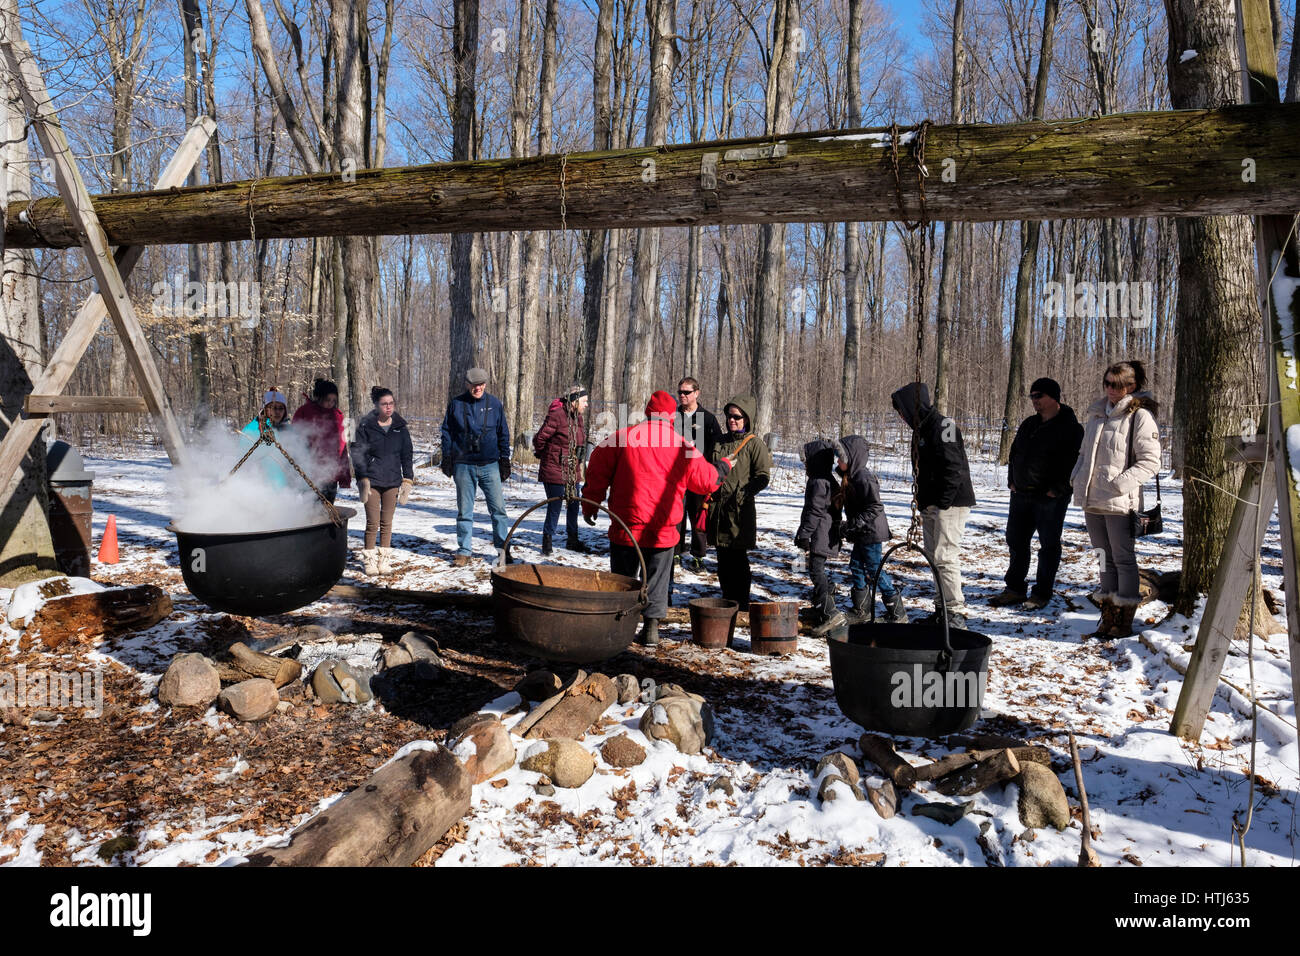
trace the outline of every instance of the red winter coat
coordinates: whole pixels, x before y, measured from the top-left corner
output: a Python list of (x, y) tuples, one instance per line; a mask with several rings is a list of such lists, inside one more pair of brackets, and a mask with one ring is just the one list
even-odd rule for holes
[[(609, 509), (625, 521), (640, 547), (663, 548), (676, 546), (679, 539), (678, 525), (683, 515), (683, 498), (686, 491), (707, 495), (717, 488), (729, 467), (724, 463), (712, 465), (663, 418), (651, 418), (646, 421), (615, 432), (596, 447), (591, 454), (583, 498), (600, 503), (609, 494)], [(633, 542), (616, 522), (611, 521), (609, 537), (612, 544), (631, 546)], [(599, 509), (583, 502), (584, 515), (595, 516)]]
[(310, 452), (317, 469), (308, 471), (314, 477), (319, 473), (324, 481), (337, 481), (340, 487), (351, 488), (351, 474), (343, 423), (344, 418), (341, 408), (326, 409), (309, 399), (294, 413), (292, 421), (295, 429), (305, 434)]
[[(533, 439), (533, 449), (540, 462), (538, 480), (543, 483), (562, 484), (566, 483), (565, 468), (569, 458), (570, 440), (569, 430), (570, 418), (565, 408), (563, 400), (557, 398), (551, 403), (544, 423)], [(574, 415), (574, 445), (580, 463), (586, 439), (585, 428), (582, 415)]]

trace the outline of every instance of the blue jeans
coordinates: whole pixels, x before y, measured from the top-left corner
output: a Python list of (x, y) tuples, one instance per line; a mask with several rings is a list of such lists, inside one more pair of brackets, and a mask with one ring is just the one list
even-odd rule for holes
[(454, 467), (454, 481), (456, 486), (458, 516), (456, 524), (458, 544), (457, 554), (472, 555), (473, 523), (473, 511), (477, 488), (482, 490), (492, 520), (493, 542), (497, 549), (503, 548), (511, 526), (505, 511), (498, 463), (494, 461), (481, 464), (457, 462)]
[[(543, 534), (550, 537), (554, 537), (558, 524), (558, 520), (562, 507), (565, 503), (561, 501), (552, 501), (548, 503), (543, 529)], [(575, 499), (567, 503), (566, 524), (566, 534), (572, 538), (578, 535), (578, 518), (579, 502)], [(565, 492), (565, 485), (557, 483), (549, 483), (543, 482), (546, 498), (553, 498), (562, 497)]]
[[(860, 589), (869, 589), (871, 581), (881, 564), (883, 551), (882, 542), (869, 543), (860, 539), (854, 543), (850, 558), (849, 569), (852, 587)], [(893, 582), (887, 572), (880, 572), (878, 590), (883, 599), (887, 601), (892, 599), (896, 592)]]

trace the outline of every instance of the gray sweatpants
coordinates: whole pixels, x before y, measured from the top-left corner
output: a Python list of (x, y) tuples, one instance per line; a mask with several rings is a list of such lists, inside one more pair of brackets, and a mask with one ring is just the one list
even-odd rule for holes
[[(644, 559), (649, 577), (647, 592), (648, 603), (642, 615), (643, 619), (661, 620), (665, 616), (672, 587), (674, 564), (674, 547), (661, 548), (642, 548), (641, 553)], [(611, 572), (641, 579), (641, 570), (636, 548), (610, 543)]]
[[(923, 548), (932, 555), (946, 598), (946, 605), (950, 611), (961, 613), (964, 603), (961, 579), (961, 540), (971, 507), (950, 507), (942, 510), (936, 506), (929, 506), (922, 511)], [(939, 604), (936, 598), (936, 611)]]
[(1094, 548), (1101, 548), (1104, 553), (1100, 577), (1099, 595), (1112, 597), (1119, 604), (1137, 604), (1140, 600), (1140, 582), (1135, 550), (1135, 544), (1128, 515), (1095, 514), (1085, 512), (1085, 525)]

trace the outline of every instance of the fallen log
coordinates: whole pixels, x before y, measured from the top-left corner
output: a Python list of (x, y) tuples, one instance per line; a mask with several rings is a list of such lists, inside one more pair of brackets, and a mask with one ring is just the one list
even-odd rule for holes
[(946, 796), (970, 796), (981, 792), (991, 786), (1011, 779), (1020, 773), (1020, 765), (1012, 750), (1004, 748), (937, 779), (934, 789)]
[[(930, 172), (922, 193), (913, 131), (901, 130), (895, 170), (891, 130), (840, 130), (648, 147), (267, 178), (169, 190), (94, 196), (93, 207), (111, 244), (119, 245), (179, 244), (277, 238), (569, 229), (635, 228), (806, 221), (978, 221), (1293, 213), (1300, 203), (1300, 104), (1259, 105), (1114, 115), (1002, 124), (927, 125), (924, 157)], [(11, 204), (5, 227), (5, 248), (68, 248), (80, 243), (64, 203), (55, 197)], [(1243, 179), (1241, 158), (1252, 158), (1255, 176)]]
[(915, 769), (896, 753), (892, 744), (888, 739), (871, 734), (863, 734), (859, 741), (859, 746), (865, 757), (873, 763), (899, 788), (905, 790), (911, 790), (917, 779)]
[(55, 648), (69, 638), (87, 639), (145, 629), (168, 617), (172, 612), (172, 602), (167, 593), (155, 585), (142, 585), (56, 598), (43, 604), (33, 616), (24, 635), (30, 641), (39, 640), (50, 648)]
[(1002, 749), (1010, 749), (1018, 762), (1032, 762), (1051, 767), (1051, 752), (1040, 745), (1003, 748), (994, 748), (968, 751), (963, 753), (950, 754), (937, 761), (915, 768), (917, 780), (922, 781), (936, 780), (976, 762), (987, 759)]
[(335, 584), (326, 596), (349, 600), (372, 601), (382, 601), (420, 604), (425, 606), (490, 613), (494, 608), (491, 594), (478, 594), (459, 592), (420, 591), (382, 587)]
[(522, 735), (528, 739), (566, 738), (577, 739), (587, 732), (605, 710), (617, 701), (617, 690), (612, 680), (603, 674), (595, 673), (576, 683), (561, 694), (561, 699), (538, 720), (532, 723)]
[(294, 831), (287, 846), (257, 851), (248, 856), (247, 866), (410, 866), (441, 838), (453, 824), (469, 811), (471, 786), (467, 770), (447, 748), (416, 751), (381, 768), (366, 781)]
[(1074, 772), (1080, 800), (1082, 830), (1080, 855), (1077, 866), (1085, 868), (1101, 867), (1098, 855), (1091, 845), (1091, 833), (1089, 807), (1076, 740), (1072, 730), (1069, 734), (1069, 742)]
[(272, 681), (277, 688), (281, 688), (301, 677), (302, 667), (298, 661), (288, 658), (282, 658), (255, 651), (241, 642), (236, 642), (227, 649), (230, 659), (216, 662), (222, 681), (229, 680), (235, 682), (253, 678), (265, 678)]

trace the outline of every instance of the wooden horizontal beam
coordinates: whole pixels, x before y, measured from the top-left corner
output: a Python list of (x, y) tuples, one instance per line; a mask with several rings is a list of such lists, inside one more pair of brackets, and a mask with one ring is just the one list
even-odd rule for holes
[[(760, 138), (265, 179), (94, 198), (95, 210), (111, 242), (123, 244), (209, 243), (257, 238), (504, 231), (518, 229), (611, 228), (776, 222), (916, 220), (923, 214), (913, 132), (900, 135), (896, 171), (889, 129), (795, 133), (776, 142)], [(1300, 104), (1273, 104), (1009, 124), (927, 126), (925, 138), (924, 210), (931, 220), (968, 221), (1283, 213), (1300, 211)], [(4, 237), (8, 247), (70, 247), (77, 244), (76, 230), (58, 199), (13, 204)]]
[(146, 414), (150, 411), (144, 399), (139, 397), (123, 396), (47, 395), (32, 394), (25, 397), (24, 409), (27, 414), (32, 416), (62, 413), (121, 413)]

